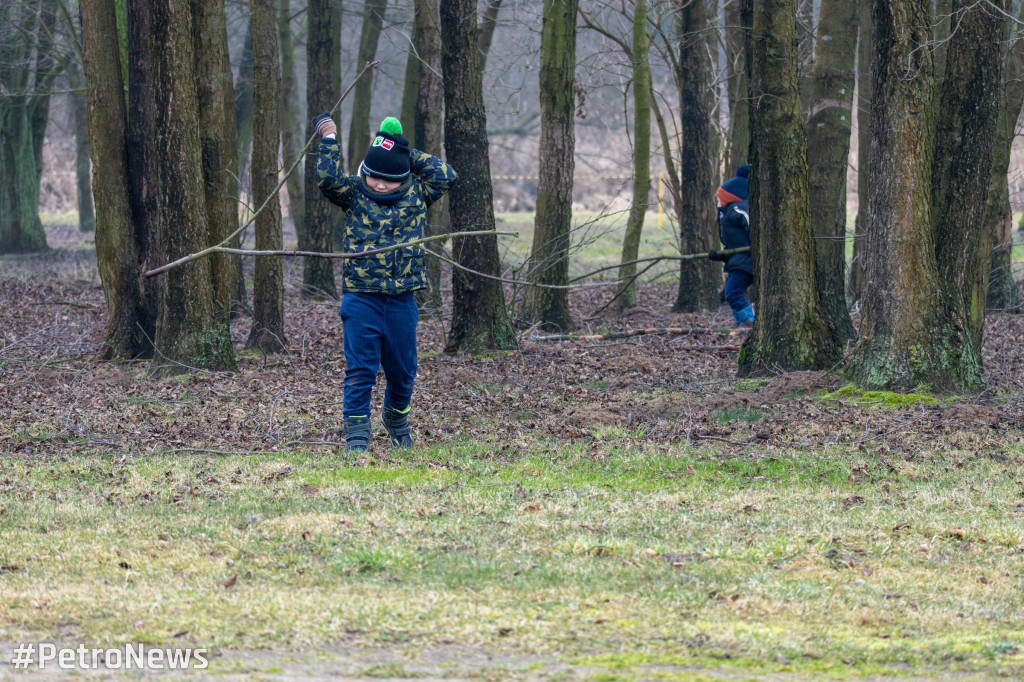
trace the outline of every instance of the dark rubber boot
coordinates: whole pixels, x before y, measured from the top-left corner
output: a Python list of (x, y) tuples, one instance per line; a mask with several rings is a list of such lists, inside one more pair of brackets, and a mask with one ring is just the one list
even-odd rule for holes
[(408, 422), (408, 406), (404, 412), (400, 412), (385, 404), (382, 411), (381, 418), (387, 432), (390, 437), (393, 446), (398, 447), (413, 447), (413, 440)]
[(347, 452), (364, 452), (368, 450), (368, 443), (371, 431), (371, 424), (368, 416), (354, 416), (345, 418), (345, 440)]

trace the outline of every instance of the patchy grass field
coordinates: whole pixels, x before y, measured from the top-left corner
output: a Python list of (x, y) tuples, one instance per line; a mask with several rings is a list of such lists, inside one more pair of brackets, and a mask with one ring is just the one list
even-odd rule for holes
[[(452, 678), (463, 679), (770, 679), (845, 678), (1012, 679), (1024, 676), (1024, 372), (1024, 320), (992, 316), (986, 330), (987, 394), (957, 398), (860, 392), (827, 373), (805, 372), (743, 382), (733, 379), (737, 334), (717, 331), (727, 312), (703, 316), (668, 314), (674, 284), (645, 286), (639, 308), (624, 318), (605, 312), (588, 322), (592, 329), (677, 325), (698, 329), (687, 337), (640, 337), (622, 342), (545, 344), (523, 337), (521, 353), (474, 357), (443, 355), (446, 312), (424, 317), (414, 421), (418, 447), (405, 453), (387, 449), (379, 425), (368, 457), (348, 457), (338, 448), (344, 363), (336, 307), (303, 303), (296, 295), (301, 271), (288, 267), (288, 355), (241, 354), (238, 374), (148, 379), (145, 366), (112, 366), (91, 361), (102, 338), (103, 308), (93, 263), (76, 232), (55, 234), (61, 249), (45, 256), (0, 260), (0, 537), (0, 679), (19, 640), (110, 646), (132, 642), (212, 650), (210, 673), (226, 679)], [(574, 296), (578, 319), (608, 302), (610, 292)], [(231, 329), (240, 348), (249, 328), (244, 319)]]

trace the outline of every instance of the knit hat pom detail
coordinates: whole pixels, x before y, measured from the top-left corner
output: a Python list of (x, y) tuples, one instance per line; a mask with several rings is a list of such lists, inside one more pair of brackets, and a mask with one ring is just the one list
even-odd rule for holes
[(379, 130), (384, 133), (391, 135), (403, 135), (403, 129), (401, 123), (397, 118), (388, 116), (381, 122)]

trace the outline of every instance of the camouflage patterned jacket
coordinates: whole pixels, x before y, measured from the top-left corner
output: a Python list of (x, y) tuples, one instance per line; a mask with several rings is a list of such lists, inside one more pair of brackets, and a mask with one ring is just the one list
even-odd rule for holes
[[(326, 198), (347, 211), (343, 247), (345, 252), (360, 252), (382, 248), (423, 238), (427, 223), (427, 208), (449, 190), (457, 180), (457, 171), (438, 158), (415, 149), (410, 151), (411, 175), (396, 191), (386, 194), (378, 194), (369, 189), (359, 175), (347, 176), (341, 170), (341, 147), (335, 139), (320, 142), (316, 172), (319, 188)], [(424, 260), (425, 250), (422, 245), (346, 260), (343, 288), (344, 292), (362, 292), (396, 294), (427, 288)]]

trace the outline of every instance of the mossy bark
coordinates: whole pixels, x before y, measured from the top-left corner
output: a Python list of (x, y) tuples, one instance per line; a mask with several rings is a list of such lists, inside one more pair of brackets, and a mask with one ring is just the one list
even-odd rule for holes
[[(680, 245), (683, 253), (707, 252), (719, 246), (719, 236), (710, 215), (714, 204), (712, 180), (716, 159), (711, 153), (711, 68), (708, 43), (709, 19), (716, 12), (708, 10), (718, 5), (712, 0), (681, 1), (678, 6), (679, 52), (676, 77), (680, 94), (681, 159), (680, 166), (680, 206), (679, 215)], [(679, 287), (672, 312), (695, 312), (718, 307), (718, 278), (715, 263), (705, 259), (680, 261)]]
[[(574, 128), (577, 0), (544, 0), (540, 64), (540, 95), (541, 129), (539, 151), (539, 176), (534, 234), (527, 278), (532, 283), (564, 286), (568, 284), (569, 251), (572, 225), (572, 202), (575, 138)], [(558, 331), (574, 328), (569, 308), (567, 289), (531, 287), (527, 290), (523, 310), (524, 316), (545, 330)]]
[(806, 140), (800, 108), (794, 31), (795, 0), (763, 0), (755, 4), (751, 40), (751, 99), (756, 110), (751, 112), (753, 160), (751, 176), (751, 237), (759, 304), (754, 328), (745, 340), (738, 358), (740, 376), (763, 374), (779, 370), (822, 369), (834, 366), (841, 358), (838, 334), (822, 314), (814, 274), (814, 248), (810, 222)]
[(936, 390), (973, 391), (983, 387), (979, 321), (983, 304), (979, 289), (979, 247), (995, 129), (1002, 66), (998, 51), (1002, 18), (979, 7), (956, 1), (958, 30), (951, 37), (941, 91), (936, 95), (931, 52), (919, 48), (930, 41), (930, 7), (927, 0), (875, 0), (873, 11), (877, 48), (873, 79), (871, 130), (873, 155), (870, 161), (871, 191), (868, 201), (867, 267), (860, 346), (849, 367), (848, 375), (864, 387), (904, 390), (922, 385)]
[[(478, 44), (475, 0), (442, 0), (439, 4), (442, 45), (442, 70), (445, 106), (444, 134), (448, 162), (459, 172), (459, 180), (449, 194), (452, 231), (480, 230), (489, 231), (494, 229), (493, 199)], [(453, 293), (453, 317), (446, 350), (450, 352), (514, 349), (517, 343), (505, 305), (503, 291), (499, 283), (456, 269), (452, 273)], [(454, 240), (452, 250), (458, 263), (488, 275), (497, 275), (501, 269), (496, 236), (485, 236)]]
[(849, 0), (823, 0), (813, 67), (807, 127), (811, 227), (815, 240), (815, 277), (823, 315), (830, 319), (842, 342), (854, 338), (855, 334), (846, 303), (845, 253), (847, 164), (850, 147), (858, 12), (857, 2)]
[(944, 324), (952, 337), (966, 328), (975, 357), (965, 357), (964, 365), (952, 368), (954, 381), (963, 381), (964, 388), (974, 385), (974, 377), (982, 375), (981, 347), (991, 248), (984, 219), (999, 118), (1003, 108), (1003, 89), (1004, 47), (1009, 39), (1009, 0), (992, 0), (992, 9), (961, 0), (953, 0), (953, 11), (957, 29), (950, 39), (939, 99), (935, 159), (932, 178), (932, 206), (939, 279), (943, 287)]
[(637, 263), (631, 263), (639, 258), (639, 249), (651, 188), (650, 159), (651, 131), (651, 105), (652, 93), (647, 30), (647, 0), (635, 0), (632, 24), (632, 49), (630, 53), (634, 110), (633, 147), (633, 176), (632, 199), (622, 246), (620, 266), (618, 276), (620, 280), (617, 305), (620, 311), (636, 306), (636, 284), (633, 278), (637, 271)]
[[(334, 106), (340, 94), (334, 78), (334, 66), (340, 53), (340, 29), (337, 22), (338, 14), (332, 10), (332, 0), (310, 0), (308, 6), (306, 53), (307, 68), (306, 91), (307, 119)], [(321, 252), (331, 252), (333, 245), (333, 227), (340, 209), (323, 199), (317, 186), (315, 170), (316, 154), (311, 152), (304, 160), (304, 229), (299, 232), (302, 241), (300, 248)], [(307, 258), (303, 262), (303, 296), (312, 299), (338, 299), (332, 260)], [(305, 139), (313, 135), (312, 125), (307, 121)]]
[[(352, 94), (352, 105), (347, 145), (349, 173), (356, 174), (370, 143), (372, 134), (376, 127), (371, 130), (370, 115), (374, 76), (374, 72), (370, 69), (356, 84)], [(382, 30), (387, 0), (365, 0), (364, 4), (362, 26), (356, 68), (357, 73), (367, 63), (375, 58), (380, 35)]]
[[(280, 205), (278, 195), (272, 194), (278, 183), (278, 163), (280, 147), (280, 72), (274, 6), (274, 0), (250, 0), (252, 33), (254, 44), (254, 97), (252, 170), (251, 177), (253, 205), (262, 209), (255, 219), (256, 250), (279, 250), (283, 248)], [(284, 325), (283, 296), (283, 256), (256, 258), (253, 302), (253, 325), (245, 347), (267, 353), (278, 353), (287, 346)]]

